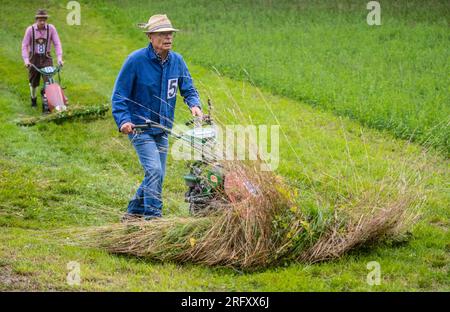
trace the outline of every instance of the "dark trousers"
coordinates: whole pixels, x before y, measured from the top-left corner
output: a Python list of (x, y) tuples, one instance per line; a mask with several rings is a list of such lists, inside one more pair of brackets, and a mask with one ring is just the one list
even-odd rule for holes
[[(30, 63), (34, 64), (37, 68), (43, 68), (49, 66), (53, 66), (53, 61), (50, 55), (42, 55), (34, 54), (30, 59)], [(41, 74), (40, 73), (36, 71), (36, 69), (31, 66), (29, 68), (29, 80), (31, 87), (35, 88), (39, 86)], [(44, 81), (46, 81), (46, 77), (43, 77)]]

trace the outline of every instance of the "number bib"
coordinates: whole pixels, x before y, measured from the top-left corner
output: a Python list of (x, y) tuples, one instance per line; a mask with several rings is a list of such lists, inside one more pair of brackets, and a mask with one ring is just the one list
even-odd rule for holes
[(36, 53), (40, 55), (42, 55), (46, 54), (47, 40), (44, 38), (40, 38), (35, 40), (36, 49)]
[(168, 99), (175, 97), (177, 93), (177, 87), (178, 79), (176, 78), (172, 79), (169, 79), (168, 81), (167, 98)]

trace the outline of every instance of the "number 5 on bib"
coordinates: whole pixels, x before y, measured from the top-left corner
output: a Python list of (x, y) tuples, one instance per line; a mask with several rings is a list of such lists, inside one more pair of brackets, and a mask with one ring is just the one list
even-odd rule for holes
[(177, 92), (177, 83), (178, 79), (176, 78), (172, 79), (170, 79), (168, 80), (168, 84), (167, 99), (170, 99), (176, 96)]

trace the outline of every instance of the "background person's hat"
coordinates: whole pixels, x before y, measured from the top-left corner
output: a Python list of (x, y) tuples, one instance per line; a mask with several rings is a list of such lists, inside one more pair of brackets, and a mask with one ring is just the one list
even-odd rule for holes
[(50, 16), (46, 13), (48, 12), (44, 9), (38, 9), (36, 12), (35, 18), (47, 18)]
[(142, 23), (137, 25), (141, 28), (143, 28), (145, 33), (166, 32), (171, 32), (169, 31), (175, 32), (179, 30), (174, 28), (173, 27), (170, 21), (167, 16), (168, 15), (162, 14), (159, 14), (151, 16), (147, 23)]

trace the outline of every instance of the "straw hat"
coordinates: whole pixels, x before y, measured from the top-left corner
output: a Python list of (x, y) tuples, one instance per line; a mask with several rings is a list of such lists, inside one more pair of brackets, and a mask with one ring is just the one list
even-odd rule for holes
[(38, 9), (36, 12), (35, 18), (47, 18), (50, 16), (46, 13), (48, 12), (44, 9)]
[(179, 30), (174, 28), (173, 27), (170, 21), (167, 16), (168, 15), (162, 14), (158, 14), (150, 17), (147, 23), (142, 23), (138, 24), (139, 27), (143, 29), (145, 33), (166, 32), (175, 32)]

